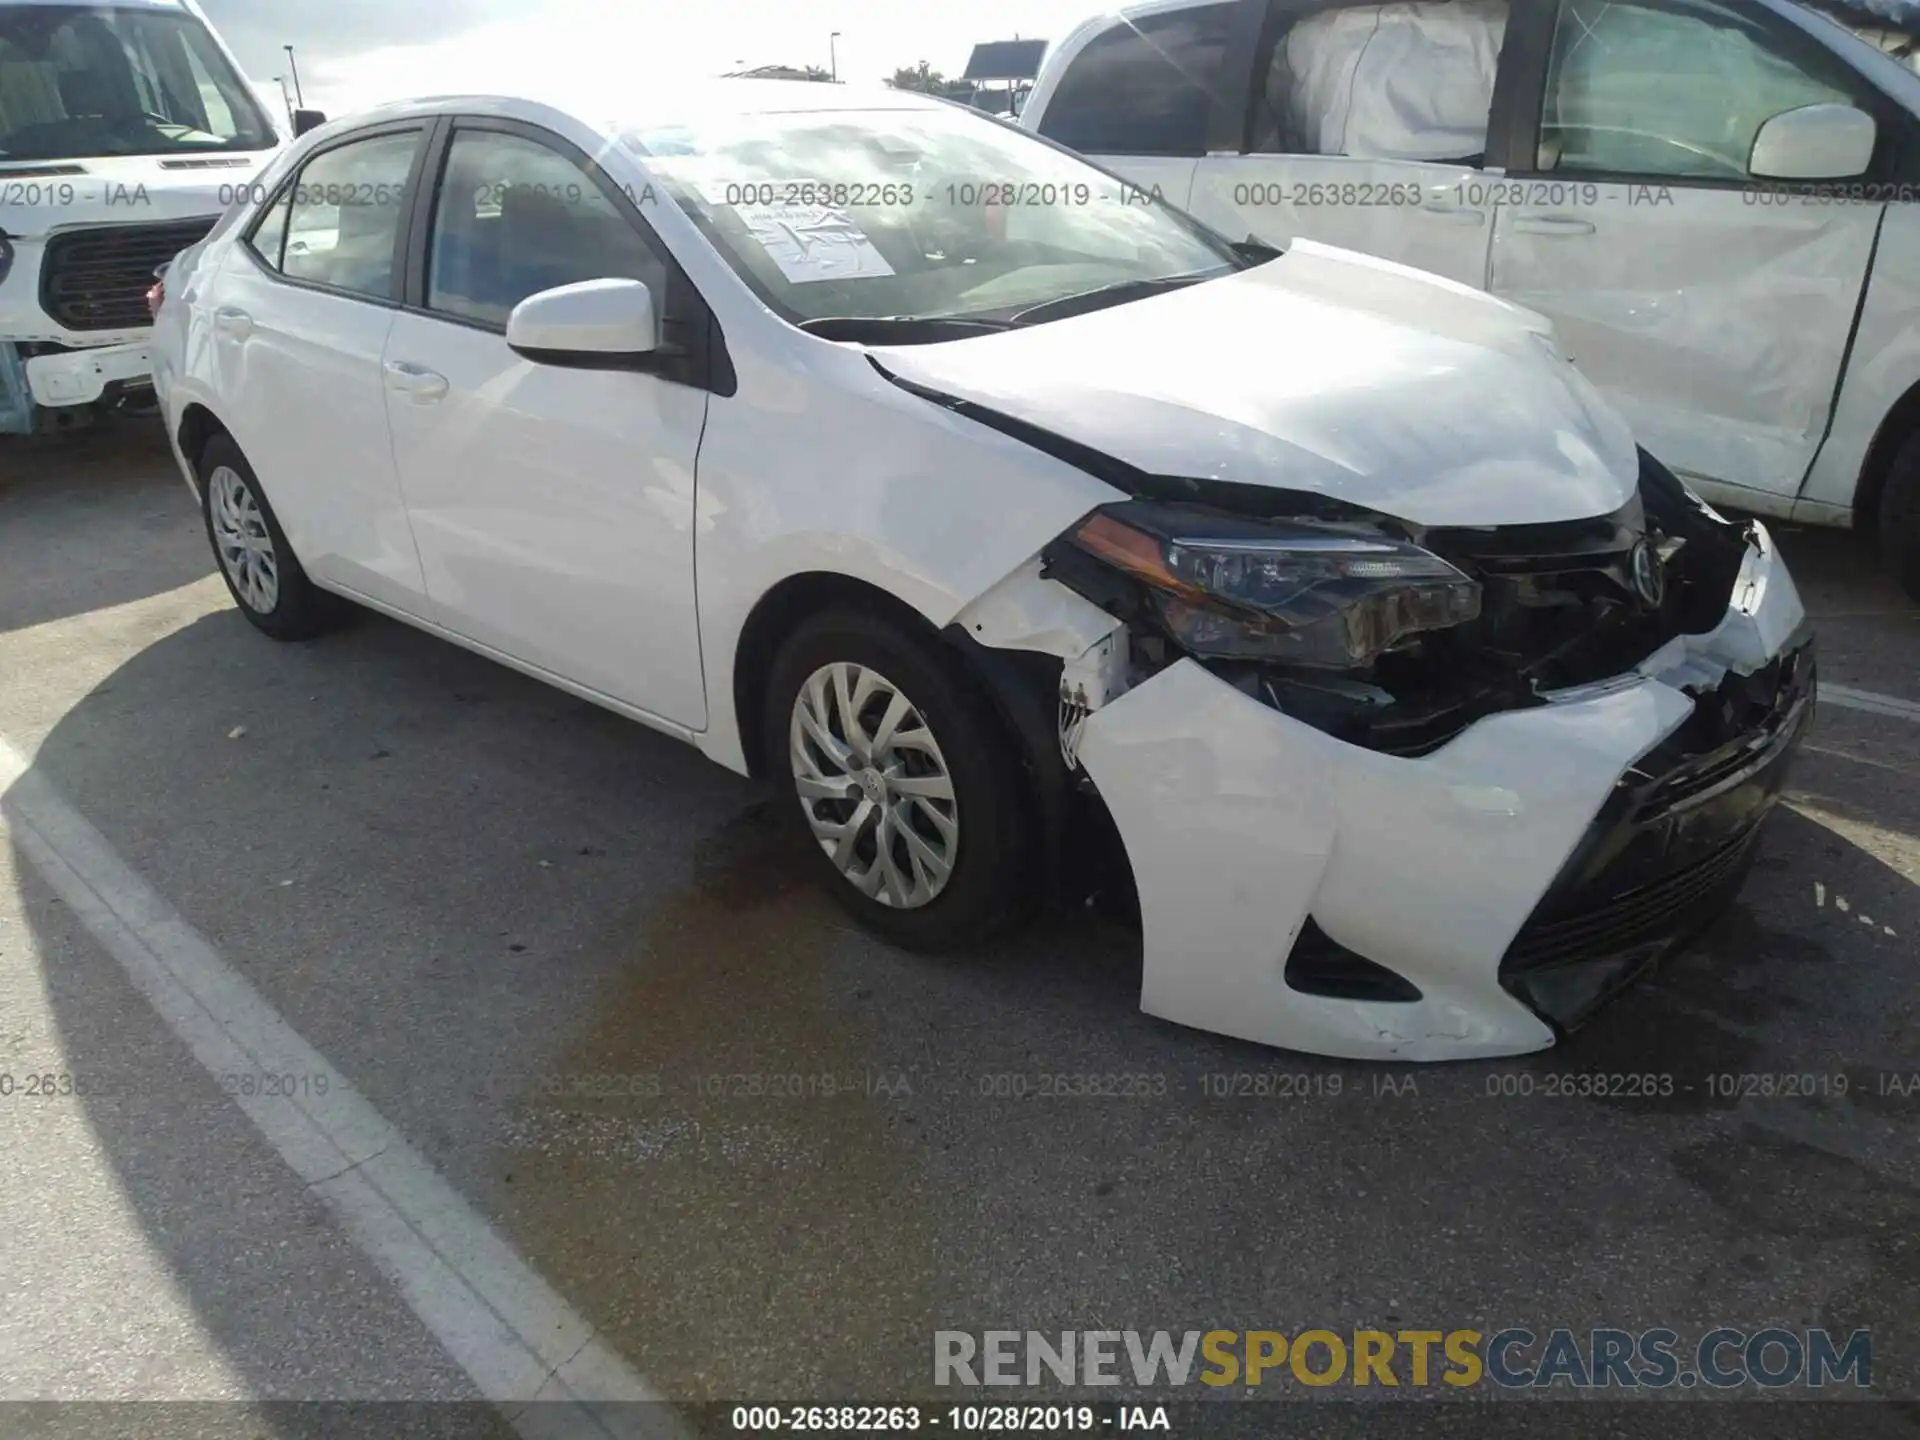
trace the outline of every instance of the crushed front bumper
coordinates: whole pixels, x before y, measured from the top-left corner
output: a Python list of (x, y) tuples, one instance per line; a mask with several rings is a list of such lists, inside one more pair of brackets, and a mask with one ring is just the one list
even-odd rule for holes
[[(1758, 527), (1724, 619), (1710, 634), (1681, 636), (1629, 674), (1481, 720), (1432, 753), (1409, 759), (1350, 746), (1242, 693), (1190, 660), (1177, 663), (1092, 713), (1077, 752), (1122, 834), (1139, 894), (1144, 947), (1142, 1009), (1177, 1022), (1291, 1049), (1350, 1057), (1425, 1061), (1515, 1054), (1544, 1048), (1647, 965), (1686, 940), (1730, 900), (1811, 708), (1813, 665), (1803, 606), (1765, 531)], [(1295, 948), (1314, 947), (1388, 976), (1391, 986), (1303, 984)], [(1704, 708), (1755, 695), (1731, 732), (1703, 740)]]
[(1718, 728), (1720, 743), (1702, 751), (1693, 722), (1635, 764), (1622, 779), (1501, 962), (1500, 975), (1507, 989), (1560, 1030), (1573, 1029), (1635, 976), (1707, 929), (1736, 898), (1755, 856), (1761, 823), (1779, 796), (1795, 747), (1813, 717), (1816, 666), (1809, 636), (1751, 676), (1730, 675), (1696, 707), (1694, 720)]

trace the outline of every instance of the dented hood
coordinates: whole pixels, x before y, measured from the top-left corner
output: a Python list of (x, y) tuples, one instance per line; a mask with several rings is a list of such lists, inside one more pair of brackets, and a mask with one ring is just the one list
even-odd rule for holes
[(1104, 453), (1143, 472), (1316, 492), (1424, 525), (1492, 526), (1578, 519), (1613, 512), (1632, 498), (1638, 461), (1630, 429), (1555, 348), (1545, 319), (1490, 296), (1409, 268), (1309, 242), (1296, 242), (1280, 260), (1212, 282), (1034, 327), (931, 345), (876, 347), (869, 353), (884, 370), (918, 386), (974, 403)]

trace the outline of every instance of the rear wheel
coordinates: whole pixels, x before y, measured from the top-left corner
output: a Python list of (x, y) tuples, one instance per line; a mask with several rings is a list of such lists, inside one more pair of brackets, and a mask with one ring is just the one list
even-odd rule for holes
[(260, 631), (282, 641), (309, 639), (330, 627), (340, 610), (330, 597), (314, 587), (301, 567), (261, 489), (249, 462), (231, 437), (219, 433), (204, 446), (197, 467), (202, 497), (203, 519), (224, 580), (242, 614)]
[(1888, 567), (1909, 596), (1920, 602), (1920, 432), (1907, 439), (1895, 457), (1882, 495), (1878, 519), (1881, 550)]
[(977, 944), (1024, 918), (1032, 892), (1031, 839), (1023, 766), (995, 713), (966, 682), (951, 659), (895, 624), (867, 614), (837, 610), (809, 619), (783, 645), (773, 665), (762, 726), (769, 768), (793, 798), (782, 805), (821, 882), (863, 925), (909, 948), (947, 951)]

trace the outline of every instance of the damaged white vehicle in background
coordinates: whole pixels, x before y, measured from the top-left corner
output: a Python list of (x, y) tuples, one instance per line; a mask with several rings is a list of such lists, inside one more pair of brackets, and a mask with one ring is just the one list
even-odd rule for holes
[(1920, 75), (1824, 15), (1788, 0), (1155, 0), (1093, 16), (1050, 50), (1019, 122), (1158, 192), (1221, 232), (1284, 246), (1299, 238), (1340, 245), (1437, 273), (1545, 314), (1565, 351), (1653, 452), (1716, 505), (1867, 533), (1910, 593), (1920, 600), (1920, 174)]
[(195, 0), (117, 0), (110, 4), (39, 0), (0, 0), (0, 437), (71, 428), (116, 409), (151, 409), (148, 290), (172, 255), (207, 236), (223, 212), (242, 199), (283, 137)]
[(1462, 285), (1307, 243), (1280, 257), (1235, 246), (1062, 150), (971, 112), (904, 92), (734, 81), (616, 120), (504, 97), (394, 106), (316, 131), (273, 166), (265, 204), (178, 261), (157, 320), (156, 377), (171, 435), (237, 604), (258, 629), (287, 640), (315, 634), (348, 596), (688, 741), (726, 767), (768, 777), (822, 881), (870, 928), (916, 948), (974, 944), (1086, 881), (1104, 844), (1139, 900), (1144, 1010), (1183, 1023), (1304, 1051), (1425, 1061), (1541, 1049), (1732, 901), (1812, 705), (1814, 665), (1800, 600), (1763, 527), (1725, 522), (1684, 490), (1560, 354), (1541, 319)]

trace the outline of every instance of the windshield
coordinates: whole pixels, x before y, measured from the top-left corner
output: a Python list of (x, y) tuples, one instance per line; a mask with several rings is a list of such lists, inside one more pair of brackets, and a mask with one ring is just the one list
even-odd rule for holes
[(623, 136), (731, 265), (772, 308), (796, 323), (833, 318), (1010, 318), (1030, 308), (1093, 290), (1225, 273), (1241, 264), (1227, 244), (1151, 195), (1019, 130), (963, 109), (943, 107), (735, 114)]
[(147, 9), (40, 5), (10, 6), (0, 2), (0, 161), (41, 161), (124, 155), (160, 155), (271, 148), (277, 141), (258, 103), (199, 21), (190, 16)]

